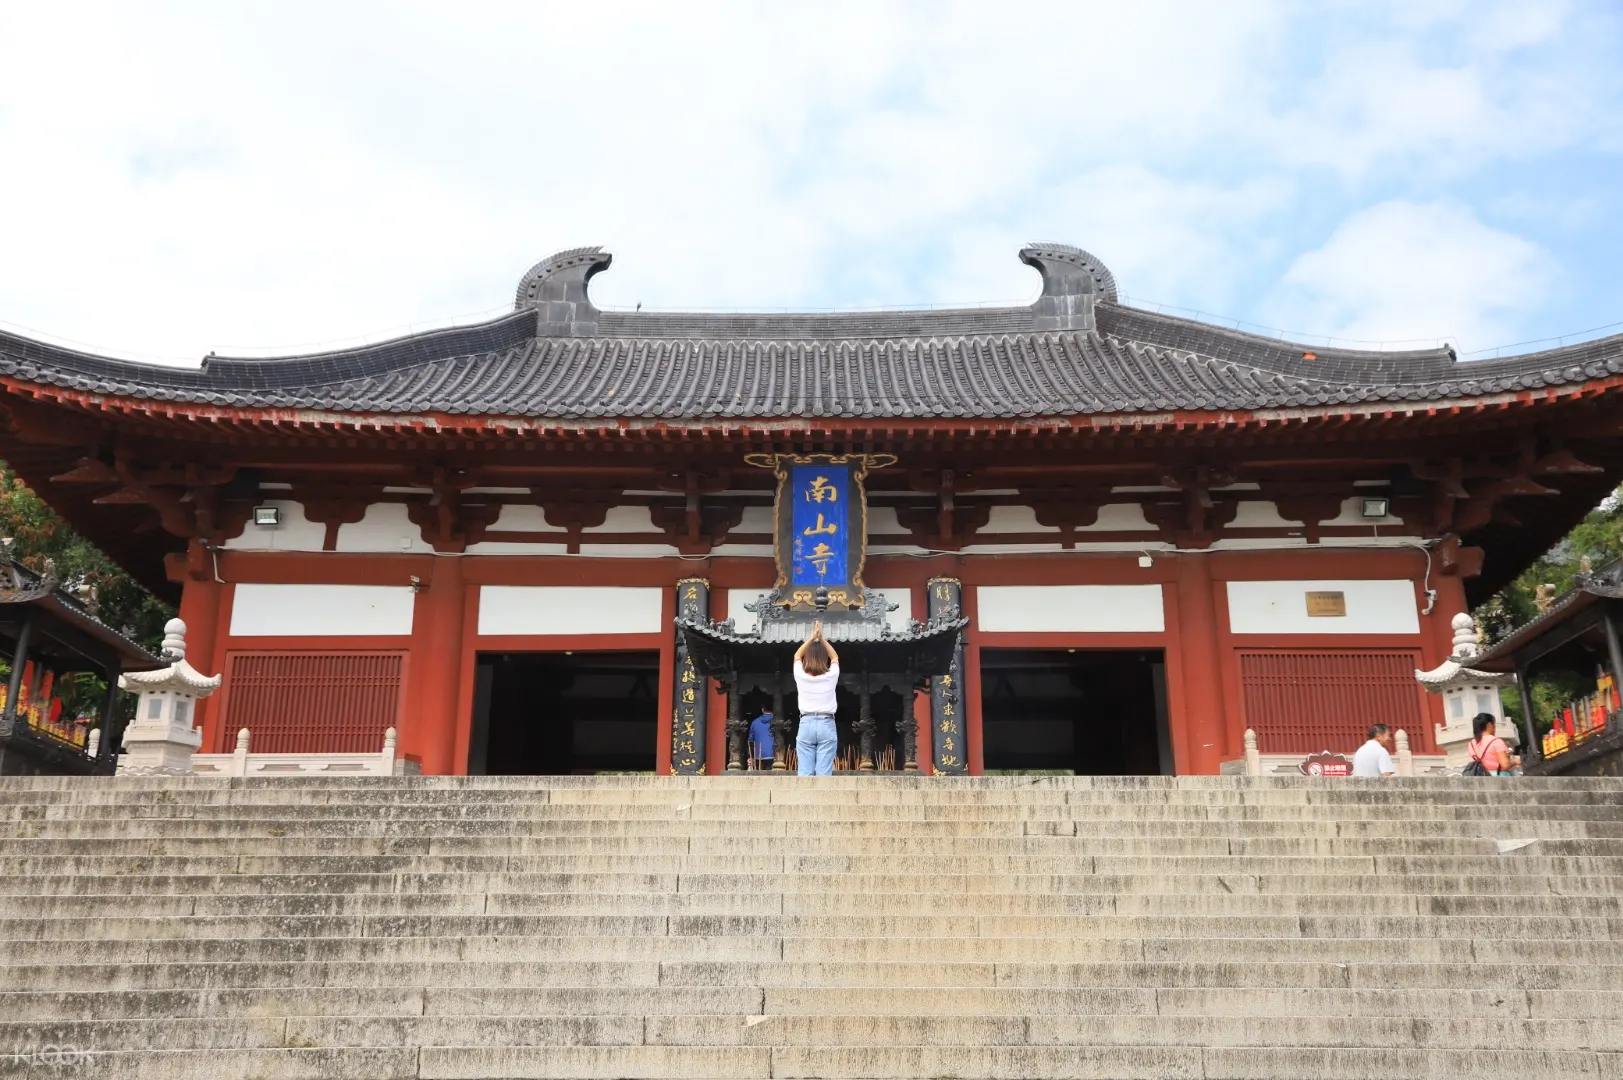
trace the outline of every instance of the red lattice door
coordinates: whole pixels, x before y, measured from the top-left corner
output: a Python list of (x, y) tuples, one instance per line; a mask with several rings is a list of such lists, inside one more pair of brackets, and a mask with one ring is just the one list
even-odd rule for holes
[(227, 656), (225, 713), (221, 729), (223, 749), (230, 749), (240, 728), (250, 729), (252, 751), (262, 753), (347, 753), (380, 751), (386, 729), (398, 725), (402, 704), (404, 653), (240, 653)]
[(1259, 749), (1265, 753), (1311, 753), (1323, 750), (1350, 753), (1364, 742), (1370, 724), (1381, 723), (1410, 732), (1418, 751), (1428, 723), (1413, 672), (1419, 664), (1419, 653), (1409, 650), (1328, 651), (1294, 650), (1242, 652), (1239, 659), (1246, 725), (1257, 733)]

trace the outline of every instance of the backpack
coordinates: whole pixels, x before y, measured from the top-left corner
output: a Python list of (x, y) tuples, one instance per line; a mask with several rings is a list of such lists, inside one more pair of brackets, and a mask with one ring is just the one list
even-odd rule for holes
[(1486, 777), (1494, 775), (1486, 767), (1482, 759), (1488, 751), (1493, 748), (1494, 743), (1502, 741), (1495, 737), (1484, 745), (1480, 755), (1473, 751), (1471, 759), (1463, 768), (1461, 775), (1469, 777)]

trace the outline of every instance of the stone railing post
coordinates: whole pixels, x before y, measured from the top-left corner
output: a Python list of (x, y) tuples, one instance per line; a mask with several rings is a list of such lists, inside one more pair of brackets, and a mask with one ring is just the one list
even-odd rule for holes
[(238, 777), (244, 777), (248, 776), (247, 760), (250, 749), (251, 736), (248, 728), (244, 727), (238, 731), (232, 757), (231, 776)]
[(1405, 777), (1411, 777), (1415, 775), (1413, 755), (1410, 746), (1409, 738), (1405, 730), (1399, 729), (1394, 736), (1396, 750), (1395, 759), (1396, 776)]
[(1261, 757), (1255, 730), (1247, 728), (1244, 733), (1243, 743), (1245, 767), (1245, 776), (1262, 776)]
[(397, 729), (391, 726), (385, 732), (383, 746), (379, 756), (383, 775), (390, 776), (396, 775), (397, 741)]

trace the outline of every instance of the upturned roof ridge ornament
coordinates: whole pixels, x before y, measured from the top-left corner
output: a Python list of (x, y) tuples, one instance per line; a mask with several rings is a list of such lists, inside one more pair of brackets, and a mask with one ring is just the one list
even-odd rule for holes
[(515, 311), (535, 310), (538, 316), (537, 335), (543, 337), (595, 337), (597, 332), (598, 311), (588, 297), (588, 283), (593, 276), (611, 265), (613, 257), (598, 245), (563, 250), (545, 258), (533, 266), (520, 280), (515, 297)]
[[(1099, 258), (1082, 248), (1066, 244), (1033, 241), (1019, 252), (1021, 260), (1039, 271), (1044, 278), (1044, 295), (1067, 295), (1074, 291), (1092, 291), (1098, 299), (1113, 303), (1119, 302), (1117, 283), (1112, 273)], [(1082, 271), (1091, 282), (1091, 289), (1077, 278), (1076, 271)]]

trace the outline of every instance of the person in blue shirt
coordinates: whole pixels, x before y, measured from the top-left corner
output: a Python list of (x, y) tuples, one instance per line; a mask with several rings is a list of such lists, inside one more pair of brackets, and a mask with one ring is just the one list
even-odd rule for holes
[(771, 725), (775, 715), (770, 711), (764, 711), (751, 722), (749, 735), (751, 747), (751, 757), (758, 763), (758, 767), (770, 768), (774, 757), (775, 744)]

